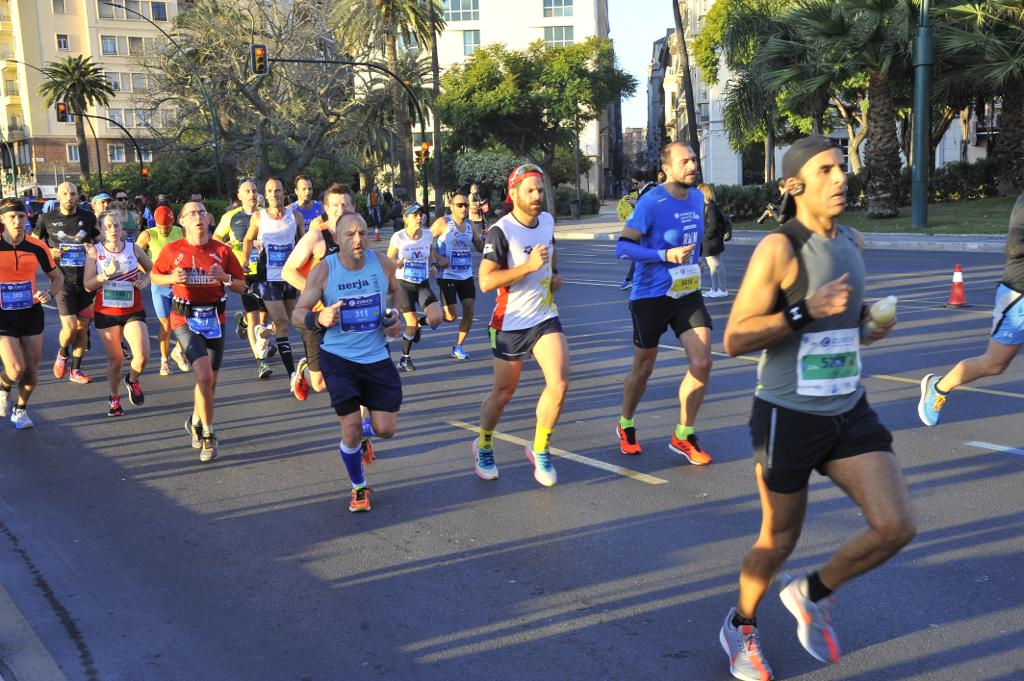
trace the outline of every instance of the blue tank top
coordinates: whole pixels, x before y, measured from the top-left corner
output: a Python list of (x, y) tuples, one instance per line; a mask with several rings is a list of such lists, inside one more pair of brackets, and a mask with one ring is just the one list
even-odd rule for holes
[(325, 351), (358, 364), (369, 364), (389, 359), (390, 355), (381, 323), (385, 310), (388, 281), (375, 252), (367, 251), (363, 268), (356, 271), (348, 271), (342, 264), (339, 257), (333, 256), (326, 259), (329, 269), (328, 280), (322, 297), (325, 307), (341, 301), (339, 322), (327, 330), (321, 347)]
[(303, 217), (305, 230), (308, 231), (310, 223), (315, 219), (324, 214), (324, 208), (321, 202), (314, 200), (311, 207), (308, 209), (301, 208), (298, 202), (294, 202), (287, 207), (300, 213)]

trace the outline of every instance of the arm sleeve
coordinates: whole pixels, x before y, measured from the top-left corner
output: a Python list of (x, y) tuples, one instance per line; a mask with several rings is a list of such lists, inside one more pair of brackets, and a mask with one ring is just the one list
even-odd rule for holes
[(487, 235), (483, 251), (483, 258), (496, 263), (502, 269), (508, 269), (508, 258), (509, 248), (506, 236), (502, 229), (498, 228), (492, 228)]
[(1011, 260), (1024, 259), (1024, 192), (1018, 198), (1012, 211), (1006, 245), (1004, 250), (1007, 260)]
[(662, 262), (663, 260), (661, 253), (654, 249), (648, 248), (628, 239), (620, 238), (616, 247), (616, 256), (618, 259), (629, 260), (636, 262)]

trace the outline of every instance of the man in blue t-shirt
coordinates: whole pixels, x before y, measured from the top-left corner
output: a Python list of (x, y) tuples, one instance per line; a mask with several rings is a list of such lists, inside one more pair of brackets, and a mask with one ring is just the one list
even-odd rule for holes
[(617, 244), (616, 256), (636, 263), (631, 293), (630, 308), (633, 325), (634, 363), (624, 383), (622, 414), (617, 429), (621, 452), (637, 456), (642, 450), (636, 435), (634, 415), (656, 361), (660, 338), (670, 325), (685, 350), (689, 366), (680, 389), (680, 417), (668, 447), (695, 465), (709, 464), (712, 459), (700, 446), (694, 432), (694, 423), (703, 399), (711, 368), (711, 320), (705, 307), (700, 285), (699, 257), (704, 228), (704, 196), (694, 186), (697, 179), (697, 160), (693, 151), (683, 143), (673, 142), (663, 149), (661, 160), (666, 182), (644, 194), (636, 203)]

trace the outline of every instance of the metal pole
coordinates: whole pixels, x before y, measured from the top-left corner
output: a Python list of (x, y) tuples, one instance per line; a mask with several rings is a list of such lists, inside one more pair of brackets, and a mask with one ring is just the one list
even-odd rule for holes
[[(575, 173), (576, 179), (575, 183), (576, 193), (576, 202), (577, 210), (580, 216), (582, 215), (582, 209), (580, 201), (580, 167), (579, 163), (580, 149), (580, 129), (577, 112), (575, 115), (575, 126), (576, 130), (574, 155), (575, 159)], [(589, 175), (588, 180), (589, 183)]]
[[(441, 145), (441, 123), (436, 105), (432, 111), (432, 120), (434, 140), (435, 188), (435, 215), (441, 215), (442, 213), (439, 207), (441, 200), (443, 188), (443, 165)], [(435, 0), (427, 0), (429, 8), (429, 14), (431, 38), (432, 88), (434, 103), (439, 97), (440, 92), (439, 79), (439, 67), (437, 37)]]
[(912, 228), (918, 229), (927, 227), (928, 179), (930, 172), (930, 73), (933, 62), (933, 40), (929, 17), (929, 0), (922, 0), (921, 11), (914, 48), (913, 64), (915, 73), (913, 111)]
[(97, 155), (97, 172), (99, 179), (99, 186), (102, 190), (104, 182), (103, 181), (102, 170), (101, 151), (99, 143), (98, 136), (92, 123), (87, 115), (83, 116), (86, 120), (94, 137), (94, 141)]
[(140, 177), (140, 181), (144, 182), (144, 175), (143, 171), (144, 167), (142, 159), (141, 149), (134, 137), (128, 131), (122, 124), (113, 119), (104, 116), (85, 114), (75, 114), (80, 115), (86, 118), (93, 118), (103, 120), (116, 125), (126, 136), (132, 143), (135, 148), (139, 166)]
[(139, 17), (147, 22), (155, 28), (174, 45), (183, 56), (190, 71), (195, 77), (205, 98), (208, 109), (215, 161), (215, 176), (218, 196), (224, 195), (224, 189), (220, 156), (219, 122), (215, 105), (213, 100), (194, 64), (180, 44), (157, 24), (141, 13), (109, 0), (101, 0), (101, 4), (121, 9)]

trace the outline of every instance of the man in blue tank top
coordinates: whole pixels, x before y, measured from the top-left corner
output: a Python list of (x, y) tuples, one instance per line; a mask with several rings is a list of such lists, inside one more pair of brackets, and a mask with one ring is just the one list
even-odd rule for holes
[(294, 190), (297, 200), (288, 206), (291, 209), (298, 212), (303, 216), (304, 224), (307, 229), (312, 222), (324, 214), (324, 207), (322, 203), (314, 199), (313, 187), (311, 181), (307, 176), (300, 175), (295, 178)]
[(816, 470), (832, 479), (860, 508), (868, 526), (845, 542), (821, 568), (795, 579), (783, 577), (780, 599), (797, 620), (797, 636), (807, 652), (822, 662), (837, 663), (841, 651), (830, 621), (833, 589), (883, 563), (911, 540), (916, 531), (907, 487), (892, 450), (892, 437), (868, 404), (860, 378), (859, 342), (881, 340), (894, 326), (895, 320), (867, 327), (870, 315), (863, 303), (865, 275), (861, 234), (836, 222), (845, 208), (847, 185), (841, 150), (831, 138), (816, 136), (796, 140), (782, 160), (786, 192), (795, 200), (796, 216), (760, 242), (752, 256), (725, 330), (724, 349), (732, 356), (763, 350), (750, 425), (755, 455), (755, 474), (763, 515), (759, 536), (741, 565), (737, 606), (730, 610), (720, 631), (720, 642), (730, 659), (730, 670), (736, 678), (769, 681), (773, 674), (761, 651), (755, 613), (778, 570), (795, 547), (807, 509), (809, 476)]
[[(363, 472), (363, 462), (369, 463), (374, 458), (368, 435), (389, 438), (393, 436), (402, 399), (401, 381), (388, 351), (387, 338), (397, 338), (401, 330), (400, 315), (386, 308), (386, 299), (398, 290), (394, 264), (388, 258), (380, 257), (371, 249), (365, 221), (358, 214), (344, 214), (338, 222), (336, 232), (338, 251), (313, 267), (292, 315), (292, 322), (297, 326), (324, 332), (320, 362), (332, 406), (339, 418), (342, 433), (340, 456), (346, 467), (352, 486), (349, 511), (370, 511), (370, 491)], [(369, 410), (371, 430), (364, 436), (360, 404)], [(312, 310), (319, 302), (324, 306), (318, 313)]]

